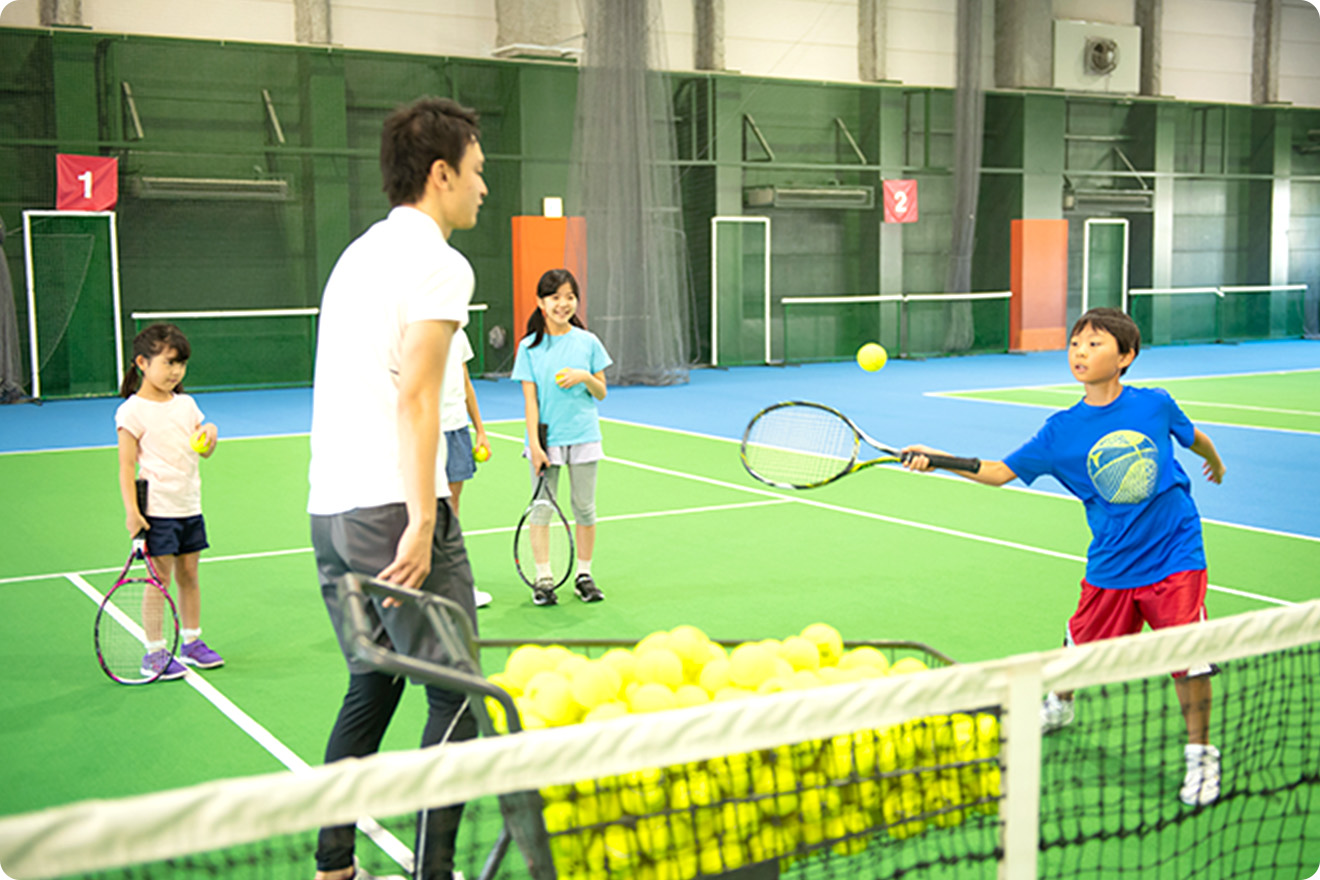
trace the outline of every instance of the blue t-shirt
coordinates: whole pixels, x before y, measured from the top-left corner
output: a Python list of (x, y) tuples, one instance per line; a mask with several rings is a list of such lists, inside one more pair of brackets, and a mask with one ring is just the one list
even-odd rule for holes
[(568, 333), (558, 336), (544, 334), (540, 343), (534, 348), (529, 347), (535, 335), (525, 336), (519, 344), (511, 376), (514, 380), (535, 382), (540, 421), (548, 424), (548, 446), (561, 446), (602, 441), (596, 402), (583, 382), (568, 388), (560, 388), (555, 381), (555, 374), (562, 368), (580, 368), (594, 374), (602, 371), (613, 363), (597, 336), (586, 330), (572, 326)]
[(1190, 479), (1174, 457), (1171, 439), (1188, 448), (1194, 441), (1194, 426), (1165, 390), (1125, 386), (1113, 402), (1100, 408), (1081, 402), (1051, 416), (1037, 434), (1003, 462), (1028, 485), (1044, 473), (1052, 476), (1083, 502), (1093, 538), (1088, 551), (1086, 580), (1100, 588), (1132, 588), (1155, 583), (1176, 572), (1206, 568), (1199, 514), (1190, 493)]

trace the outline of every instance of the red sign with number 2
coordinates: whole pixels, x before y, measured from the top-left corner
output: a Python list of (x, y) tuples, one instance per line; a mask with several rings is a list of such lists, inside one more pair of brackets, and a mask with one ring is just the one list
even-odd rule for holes
[(61, 210), (105, 211), (115, 208), (118, 196), (118, 178), (117, 159), (112, 157), (56, 154), (57, 176), (56, 209)]
[(916, 222), (918, 217), (917, 180), (883, 180), (884, 223), (901, 223)]

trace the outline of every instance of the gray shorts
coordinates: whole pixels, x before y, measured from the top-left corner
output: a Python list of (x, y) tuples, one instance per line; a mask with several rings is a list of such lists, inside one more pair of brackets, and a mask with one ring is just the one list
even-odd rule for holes
[[(336, 591), (336, 580), (350, 571), (373, 576), (391, 563), (407, 520), (406, 506), (401, 503), (369, 508), (361, 508), (334, 515), (312, 515), (311, 520), (312, 542), (323, 599), (351, 674), (364, 674), (375, 670), (347, 648), (342, 631), (342, 615)], [(467, 614), (475, 632), (477, 625), (473, 592), (473, 578), (459, 524), (446, 499), (437, 499), (435, 536), (432, 545), (432, 569), (420, 589), (457, 602)], [(386, 609), (374, 598), (369, 609), (377, 644), (405, 655), (447, 665), (449, 658), (437, 640), (432, 629), (413, 603)]]

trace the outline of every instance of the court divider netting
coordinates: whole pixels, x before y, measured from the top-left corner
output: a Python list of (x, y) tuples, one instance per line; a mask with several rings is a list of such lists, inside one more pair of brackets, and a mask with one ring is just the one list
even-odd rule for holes
[[(318, 826), (358, 821), (360, 865), (377, 877), (409, 874), (416, 810), (466, 801), (456, 867), (467, 877), (681, 880), (696, 877), (774, 878), (933, 877), (1084, 878), (1137, 877), (1268, 878), (1310, 876), (1320, 857), (1320, 600), (1158, 632), (973, 664), (951, 664), (939, 651), (912, 643), (876, 643), (891, 669), (907, 656), (931, 668), (911, 674), (875, 674), (682, 708), (501, 735), (419, 751), (392, 752), (301, 771), (225, 780), (117, 801), (88, 801), (0, 820), (0, 867), (13, 877), (305, 878), (311, 875)], [(1169, 673), (1216, 662), (1210, 740), (1222, 751), (1222, 790), (1216, 803), (1193, 808), (1179, 802), (1186, 732)], [(478, 644), (460, 633), (452, 638), (448, 681), (468, 685), (486, 730), (515, 702), (486, 700), (501, 690), (483, 677), (503, 670), (516, 642), (480, 642), (480, 673), (466, 649)], [(1040, 734), (1040, 699), (1049, 690), (1077, 690), (1075, 722), (1045, 738)], [(599, 658), (614, 642), (560, 643), (569, 652)], [(426, 675), (429, 666), (396, 656), (395, 671)], [(439, 627), (448, 612), (440, 607), (427, 612)]]

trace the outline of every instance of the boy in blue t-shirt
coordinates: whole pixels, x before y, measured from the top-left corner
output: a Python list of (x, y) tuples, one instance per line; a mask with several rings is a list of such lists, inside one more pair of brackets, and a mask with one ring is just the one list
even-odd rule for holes
[[(1086, 389), (1082, 401), (1051, 416), (1037, 434), (1002, 461), (983, 461), (979, 472), (960, 474), (979, 483), (998, 486), (1018, 477), (1028, 484), (1048, 473), (1083, 502), (1092, 535), (1078, 608), (1068, 622), (1065, 644), (1078, 644), (1139, 632), (1147, 622), (1154, 629), (1204, 621), (1207, 577), (1199, 514), (1190, 493), (1190, 480), (1173, 455), (1172, 440), (1204, 458), (1203, 472), (1210, 481), (1220, 484), (1226, 469), (1211, 439), (1193, 425), (1165, 390), (1123, 386), (1121, 377), (1140, 351), (1140, 331), (1130, 317), (1117, 309), (1099, 308), (1084, 313), (1071, 330), (1069, 352), (1070, 372)], [(1213, 667), (1208, 665), (1174, 674), (1176, 689), (1187, 727), (1186, 773), (1179, 799), (1190, 805), (1207, 805), (1219, 797), (1220, 754), (1208, 740)], [(1073, 722), (1072, 693), (1050, 693), (1042, 706), (1042, 733), (1049, 733)], [(939, 451), (914, 445), (907, 450), (918, 453), (905, 465), (914, 470), (931, 470), (926, 454)]]

